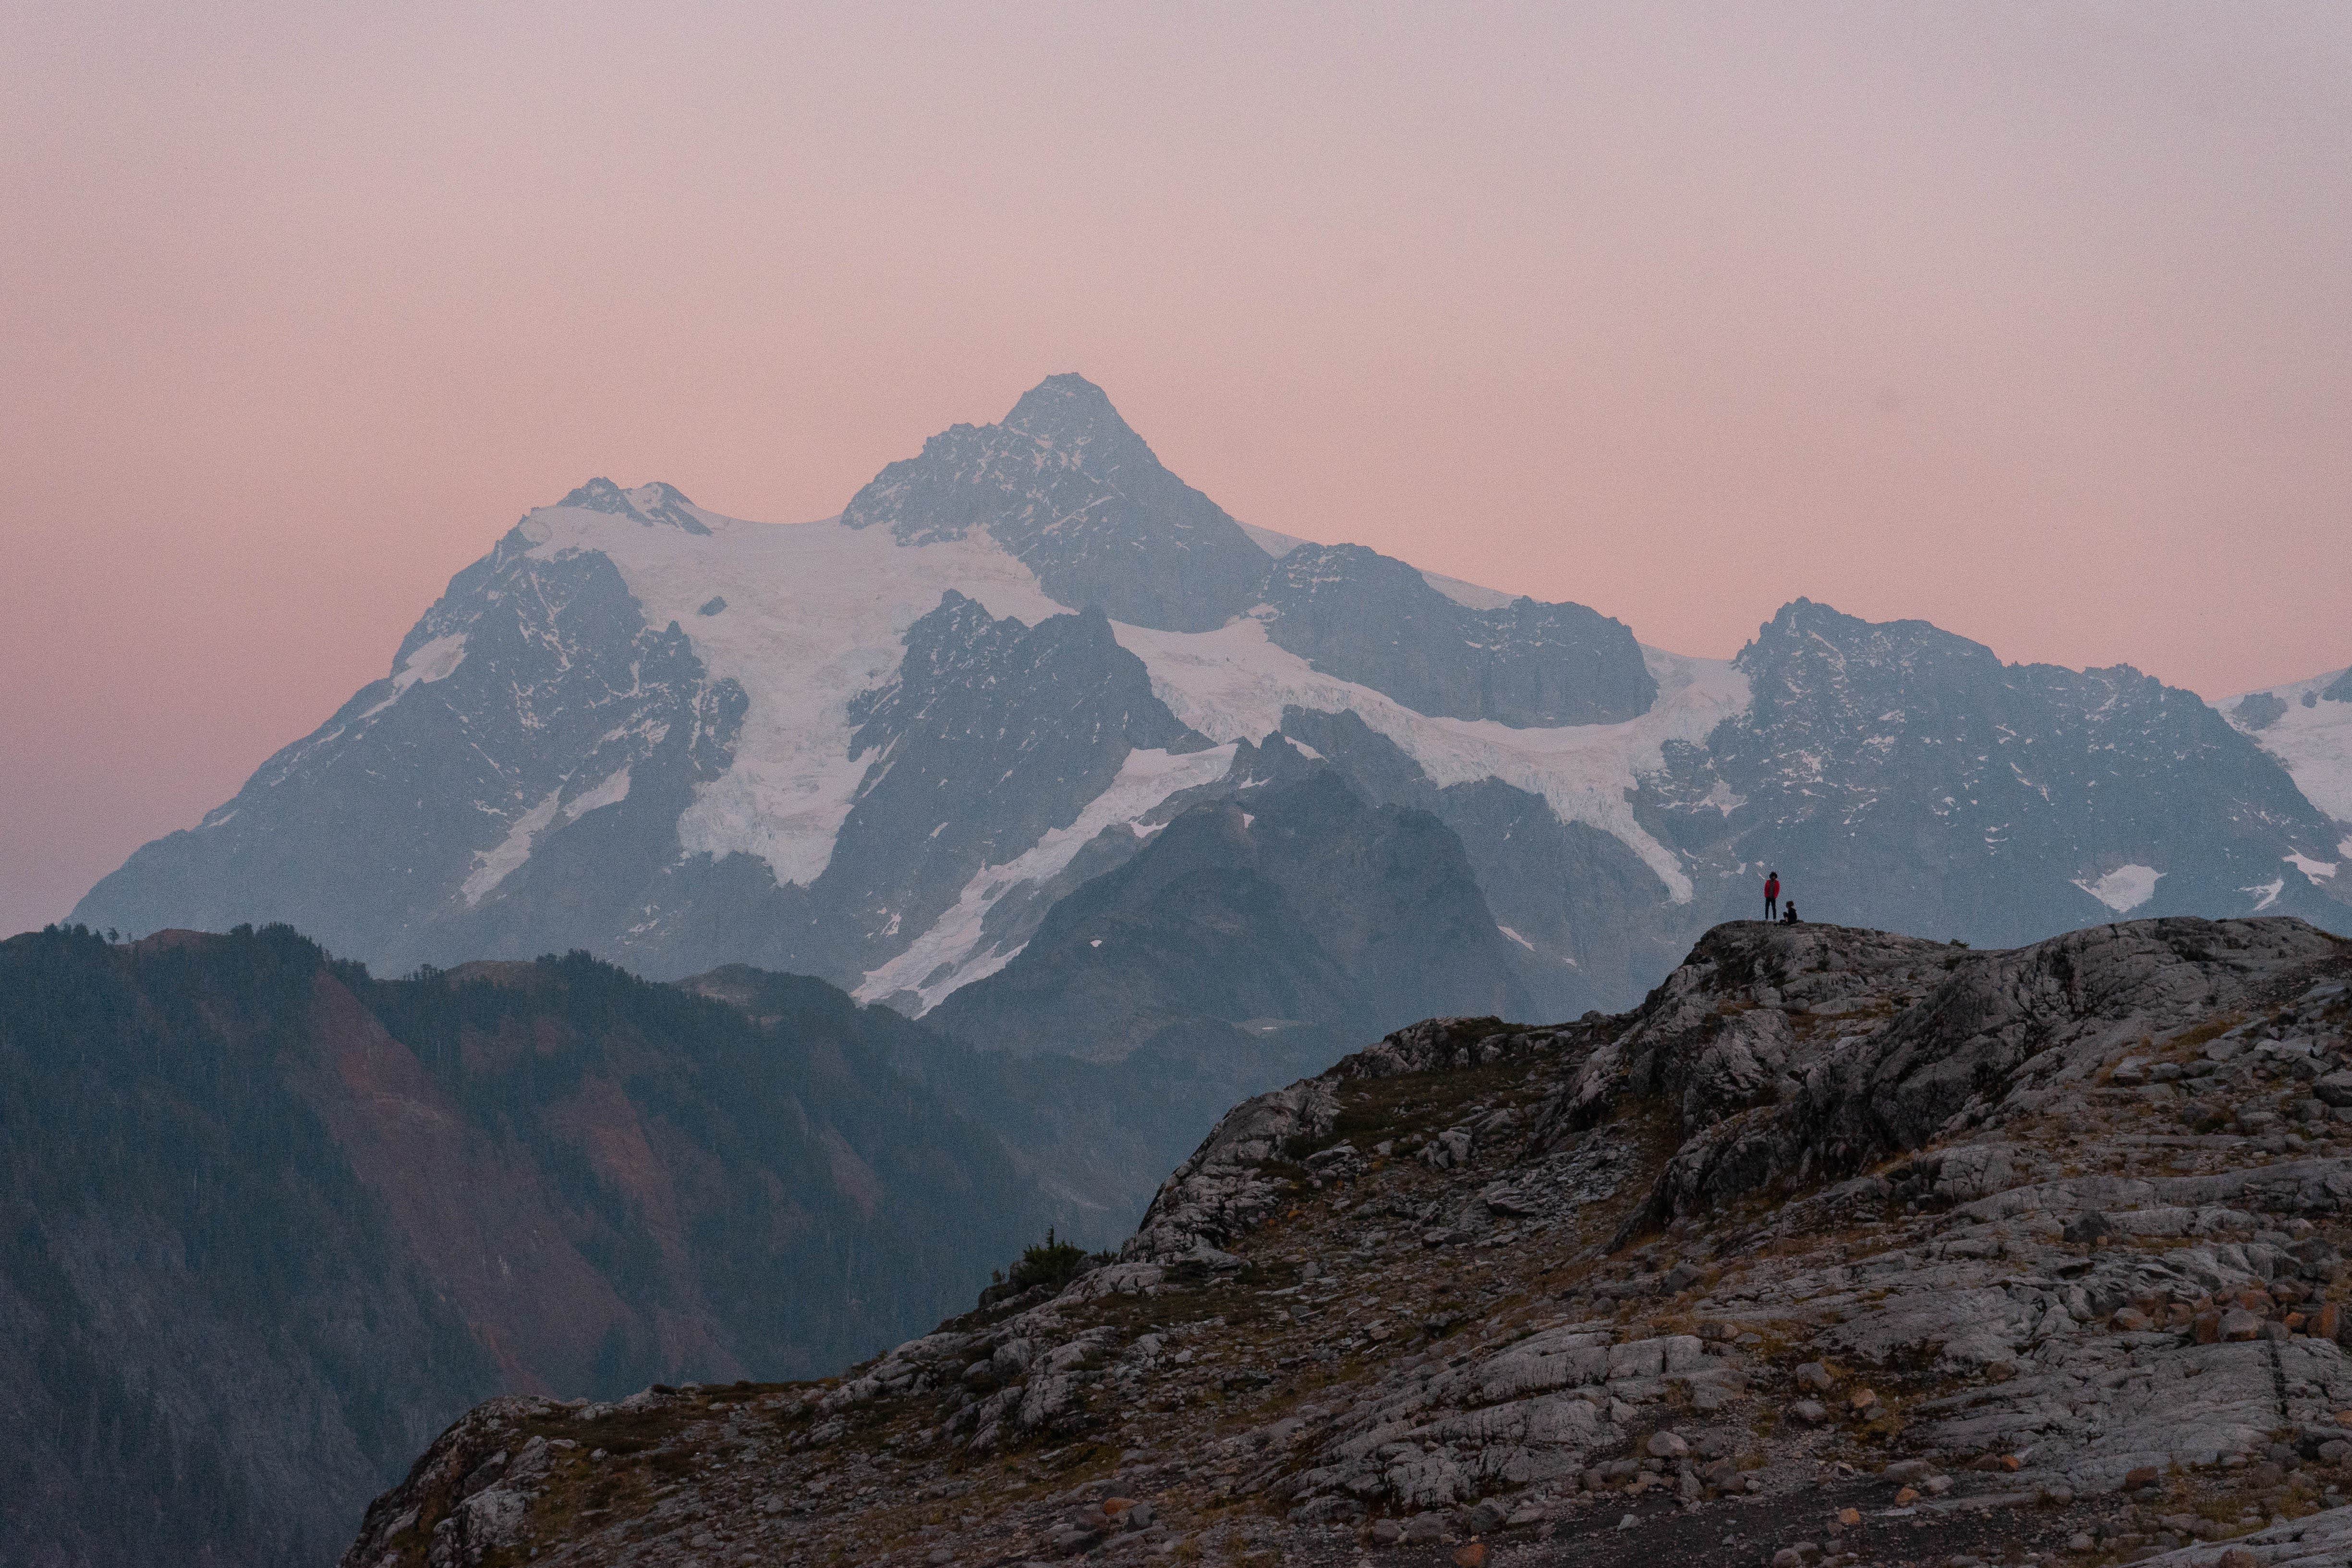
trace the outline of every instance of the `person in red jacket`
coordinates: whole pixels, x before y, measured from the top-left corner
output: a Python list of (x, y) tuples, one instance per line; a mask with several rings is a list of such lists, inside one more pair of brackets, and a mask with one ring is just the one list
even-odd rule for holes
[(1780, 882), (1776, 869), (1768, 873), (1768, 878), (1764, 887), (1764, 893), (1768, 922), (1777, 916), (1780, 889)]

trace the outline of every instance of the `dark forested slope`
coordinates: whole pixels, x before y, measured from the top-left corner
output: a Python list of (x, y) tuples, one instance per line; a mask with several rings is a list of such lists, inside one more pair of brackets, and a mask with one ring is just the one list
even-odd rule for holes
[(169, 931), (131, 946), (56, 929), (0, 942), (0, 1562), (316, 1563), (332, 1556), (365, 1503), (454, 1413), (495, 1390), (614, 1394), (653, 1381), (824, 1373), (938, 1319), (1048, 1222), (1045, 1204), (996, 1141), (885, 1062), (896, 1020), (819, 985), (769, 999), (760, 1016), (585, 959), (471, 965), (383, 983), (282, 927), (216, 936)]

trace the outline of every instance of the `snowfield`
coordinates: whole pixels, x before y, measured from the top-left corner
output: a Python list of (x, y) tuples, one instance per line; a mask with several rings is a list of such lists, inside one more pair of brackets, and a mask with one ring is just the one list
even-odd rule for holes
[(2119, 914), (2126, 913), (2149, 900), (2154, 896), (2157, 883), (2166, 874), (2146, 865), (2127, 864), (2108, 872), (2094, 881), (2076, 879), (2073, 883)]
[[(701, 791), (678, 825), (684, 851), (758, 855), (781, 881), (809, 883), (824, 870), (868, 763), (849, 758), (848, 700), (890, 679), (900, 662), (904, 633), (950, 589), (1029, 625), (1068, 610), (1046, 596), (1034, 574), (981, 530), (957, 541), (903, 546), (885, 528), (848, 529), (835, 519), (793, 525), (761, 524), (688, 506), (707, 535), (609, 511), (559, 506), (533, 510), (520, 526), (534, 557), (599, 551), (613, 562), (652, 626), (678, 626), (712, 677), (735, 679), (750, 702), (730, 768)], [(1650, 712), (1624, 723), (1536, 729), (1423, 715), (1369, 688), (1325, 675), (1267, 640), (1260, 622), (1244, 616), (1206, 634), (1161, 631), (1114, 622), (1117, 639), (1148, 667), (1155, 691), (1181, 720), (1219, 744), (1194, 754), (1139, 752), (1077, 821), (972, 879), (953, 909), (896, 959), (866, 974), (856, 994), (866, 999), (913, 992), (925, 1008), (1014, 956), (982, 944), (981, 920), (1007, 893), (1054, 876), (1102, 828), (1142, 818), (1173, 794), (1222, 777), (1239, 741), (1259, 742), (1279, 729), (1286, 706), (1355, 713), (1412, 756), (1439, 786), (1492, 777), (1542, 795), (1563, 820), (1583, 822), (1624, 841), (1682, 904), (1694, 890), (1681, 858), (1638, 826), (1625, 799), (1670, 739), (1698, 742), (1723, 718), (1746, 710), (1748, 683), (1728, 663), (1643, 649), (1660, 694)], [(474, 904), (520, 866), (559, 812), (552, 799), (518, 819), (504, 842), (480, 856), (462, 891)], [(402, 685), (446, 674), (463, 649), (426, 645), (406, 663)], [(1444, 591), (1473, 605), (1508, 603), (1509, 595), (1432, 576)], [(1273, 555), (1297, 544), (1286, 535), (1250, 531)], [(644, 511), (664, 499), (647, 485), (625, 493)], [(599, 790), (571, 804), (572, 815), (615, 797)]]
[[(898, 545), (887, 529), (851, 530), (831, 519), (796, 525), (752, 523), (693, 508), (709, 535), (643, 524), (629, 517), (575, 507), (534, 510), (522, 525), (536, 555), (551, 558), (569, 550), (600, 551), (611, 559), (653, 627), (677, 622), (712, 677), (739, 680), (751, 701), (730, 769), (700, 793), (679, 824), (681, 846), (689, 852), (749, 852), (766, 861), (780, 881), (808, 883), (823, 871), (869, 761), (849, 758), (848, 699), (887, 679), (900, 663), (904, 632), (951, 587), (980, 603), (992, 615), (1031, 623), (1067, 611), (1044, 595), (1034, 574), (984, 533), (915, 548)], [(700, 607), (723, 595), (725, 609), (706, 616)], [(642, 506), (655, 487), (626, 492)]]
[(1258, 620), (1243, 616), (1213, 632), (1188, 635), (1117, 625), (1119, 642), (1144, 660), (1156, 691), (1182, 721), (1218, 741), (1260, 740), (1278, 728), (1286, 705), (1333, 712), (1349, 710), (1411, 755), (1439, 787), (1491, 777), (1544, 796), (1562, 821), (1583, 822), (1624, 841), (1664, 882), (1676, 903), (1689, 902), (1694, 889), (1680, 858), (1638, 825), (1624, 796), (1642, 774), (1663, 767), (1663, 744), (1669, 740), (1699, 741), (1723, 719), (1747, 710), (1748, 683), (1727, 661), (1697, 659), (1644, 647), (1644, 658), (1660, 691), (1649, 711), (1627, 722), (1537, 729), (1421, 714), (1370, 689), (1318, 672), (1302, 658), (1271, 644)]
[[(2352, 827), (2352, 702), (2322, 700), (2317, 695), (2345, 675), (2340, 671), (2268, 689), (2267, 693), (2285, 702), (2285, 711), (2271, 723), (2258, 728), (2240, 718), (2239, 706), (2249, 698), (2265, 693), (2246, 693), (2217, 704), (2237, 728), (2285, 764), (2298, 787), (2322, 811)], [(2347, 837), (2345, 854), (2352, 857), (2352, 837)]]

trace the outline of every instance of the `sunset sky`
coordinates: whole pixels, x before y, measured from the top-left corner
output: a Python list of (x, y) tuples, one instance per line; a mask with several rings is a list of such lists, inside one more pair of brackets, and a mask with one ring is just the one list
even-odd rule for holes
[(2137, 667), (2216, 697), (2352, 663), (2352, 5), (932, 5), (76, 4), (0, 7), (11, 89), (0, 109), (0, 931), (51, 921), (141, 842), (194, 820), (371, 678), (441, 586), (517, 518), (592, 476), (667, 480), (716, 510), (782, 522), (818, 518), (948, 423), (994, 419), (1042, 375), (1076, 369), (1100, 384), (1170, 465), (1247, 523), (1378, 549), (1474, 582), (1595, 605), (1664, 647), (1727, 657), (1799, 594), (1871, 617), (1924, 616), (2015, 659)]

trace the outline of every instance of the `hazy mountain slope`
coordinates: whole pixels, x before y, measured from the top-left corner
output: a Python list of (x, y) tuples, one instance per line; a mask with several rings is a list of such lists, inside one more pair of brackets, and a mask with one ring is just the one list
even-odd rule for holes
[(581, 956), (375, 982), (283, 927), (217, 937), (172, 931), (127, 947), (55, 929), (0, 942), (0, 1369), (10, 1394), (0, 1402), (0, 1557), (9, 1562), (319, 1563), (430, 1431), (491, 1390), (616, 1394), (651, 1380), (824, 1370), (931, 1321), (965, 1298), (1058, 1212), (1000, 1143), (887, 1062), (908, 1024), (804, 981), (751, 1019), (738, 1008), (635, 979)]
[[(395, 966), (466, 954), (478, 905), (548, 844), (578, 850), (533, 892), (505, 889), (500, 952), (568, 946), (583, 926), (606, 931), (631, 913), (649, 879), (676, 856), (676, 822), (698, 786), (723, 772), (746, 708), (740, 684), (711, 677), (677, 626), (654, 629), (609, 557), (587, 552), (541, 557), (514, 533), (467, 571), (401, 644), (391, 677), (362, 689), (315, 734), (281, 752), (199, 826), (146, 846), (83, 900), (109, 926), (142, 931), (174, 925), (221, 931), (236, 922), (288, 921), (341, 950)], [(583, 513), (599, 496), (582, 491), (563, 504)], [(621, 525), (683, 532), (628, 517)]]
[(407, 1248), (383, 1202), (352, 1169), (308, 1087), (310, 1018), (322, 988), (341, 985), (307, 944), (212, 939), (110, 949), (99, 938), (48, 932), (0, 942), (0, 1561), (314, 1565), (331, 1555), (367, 1496), (398, 1476), (419, 1436), (501, 1384), (492, 1359)]
[(953, 993), (926, 1021), (977, 1047), (1117, 1059), (1175, 1030), (1214, 1033), (1244, 1026), (1264, 1036), (1311, 1026), (1332, 1047), (1434, 1010), (1527, 1013), (1529, 998), (1454, 837), (1426, 812), (1369, 805), (1328, 767), (1304, 766), (1287, 781), (1274, 780), (1190, 807), (1125, 863), (1057, 901), (1020, 954), (1001, 971)]
[(2347, 827), (2346, 839), (2336, 847), (2339, 857), (2352, 859), (2352, 668), (2263, 691), (2246, 694), (2221, 704), (2231, 723), (2285, 765), (2305, 797)]
[[(1091, 1247), (1115, 1246), (1143, 1212), (1160, 1176), (1235, 1101), (1327, 1063), (1347, 1045), (1334, 1030), (1299, 1026), (1263, 1034), (1209, 1025), (1169, 1030), (1114, 1062), (1082, 1060), (1050, 1051), (977, 1050), (878, 1007), (860, 1014), (866, 1035), (886, 1047), (889, 1068), (999, 1138), (1023, 1173), (1038, 1184), (1063, 1238)], [(732, 965), (678, 984), (766, 1019), (783, 1007), (851, 1007), (849, 1000), (821, 981)]]
[(1616, 976), (1656, 973), (1671, 965), (1683, 921), (1675, 917), (1664, 883), (1622, 840), (1582, 822), (1561, 821), (1542, 795), (1491, 777), (1437, 787), (1413, 758), (1349, 710), (1333, 713), (1293, 707), (1282, 711), (1282, 735), (1329, 763), (1374, 803), (1418, 807), (1438, 816), (1459, 838), (1502, 934), (1524, 950), (1523, 967), (1535, 1016), (1572, 1016), (1615, 996)]

